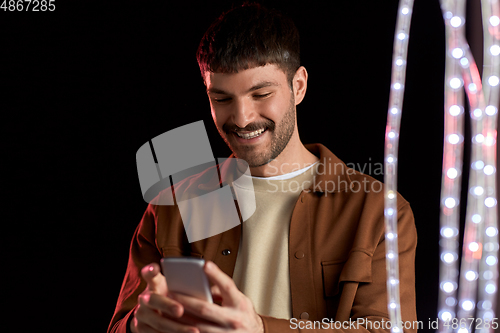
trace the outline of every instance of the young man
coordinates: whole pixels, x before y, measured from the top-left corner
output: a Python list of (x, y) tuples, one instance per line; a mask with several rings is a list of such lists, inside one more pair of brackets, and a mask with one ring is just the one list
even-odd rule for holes
[[(298, 33), (291, 20), (257, 5), (248, 5), (226, 12), (209, 28), (201, 42), (197, 56), (210, 101), (213, 119), (222, 137), (237, 157), (246, 161), (250, 167), (257, 205), (255, 213), (243, 224), (215, 236), (192, 243), (187, 242), (179, 212), (175, 206), (159, 206), (150, 204), (133, 238), (128, 267), (114, 316), (107, 332), (274, 332), (326, 328), (335, 331), (389, 331), (387, 305), (384, 227), (384, 200), (382, 184), (371, 178), (346, 167), (334, 154), (320, 144), (303, 145), (300, 139), (296, 119), (296, 107), (305, 96), (308, 76), (305, 68), (300, 66)], [(160, 272), (158, 263), (163, 256), (201, 256), (207, 261), (205, 271), (212, 285), (212, 293), (220, 304), (212, 304), (187, 296), (169, 293), (165, 278)], [(416, 321), (414, 279), (414, 260), (416, 244), (416, 232), (410, 206), (402, 197), (398, 196), (400, 283), (402, 319), (406, 322)], [(183, 183), (177, 190), (186, 192), (208, 181), (203, 174)]]

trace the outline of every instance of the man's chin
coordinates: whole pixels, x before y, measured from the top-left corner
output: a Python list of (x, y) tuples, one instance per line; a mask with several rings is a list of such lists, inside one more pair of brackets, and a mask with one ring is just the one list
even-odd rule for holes
[(263, 154), (256, 151), (251, 151), (257, 149), (241, 149), (240, 147), (236, 147), (230, 146), (230, 148), (237, 159), (238, 158), (243, 160), (247, 162), (250, 167), (257, 167), (265, 165), (269, 163), (270, 159), (266, 156)]

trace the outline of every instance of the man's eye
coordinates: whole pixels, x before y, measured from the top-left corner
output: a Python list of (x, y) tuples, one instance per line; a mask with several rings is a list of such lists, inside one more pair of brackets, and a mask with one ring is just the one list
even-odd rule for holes
[(231, 98), (216, 98), (213, 100), (217, 103), (222, 103), (227, 102), (231, 100)]
[(264, 94), (254, 95), (255, 98), (259, 98), (258, 99), (267, 97), (271, 95), (271, 93), (266, 93)]

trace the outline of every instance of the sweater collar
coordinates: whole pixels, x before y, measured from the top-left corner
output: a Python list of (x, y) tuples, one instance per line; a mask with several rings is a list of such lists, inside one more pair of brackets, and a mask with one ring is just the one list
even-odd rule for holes
[[(317, 167), (317, 173), (311, 186), (305, 191), (312, 192), (329, 193), (347, 191), (352, 185), (348, 172), (348, 167), (341, 160), (322, 144), (314, 143), (316, 144), (306, 144), (305, 147), (312, 153), (319, 158), (319, 164)], [(200, 184), (199, 188), (203, 190), (213, 190), (226, 184), (230, 185), (236, 179), (240, 178), (243, 173), (250, 174), (247, 164), (235, 158), (234, 153), (228, 158), (217, 158), (218, 168), (218, 172), (212, 172), (209, 180), (205, 183)]]

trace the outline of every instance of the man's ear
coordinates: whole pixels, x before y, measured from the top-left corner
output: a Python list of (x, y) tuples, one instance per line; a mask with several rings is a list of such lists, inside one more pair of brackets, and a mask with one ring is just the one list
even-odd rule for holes
[(301, 66), (296, 72), (293, 79), (293, 91), (295, 99), (295, 105), (296, 105), (300, 104), (304, 97), (307, 89), (307, 84), (308, 74), (305, 68), (306, 67)]

